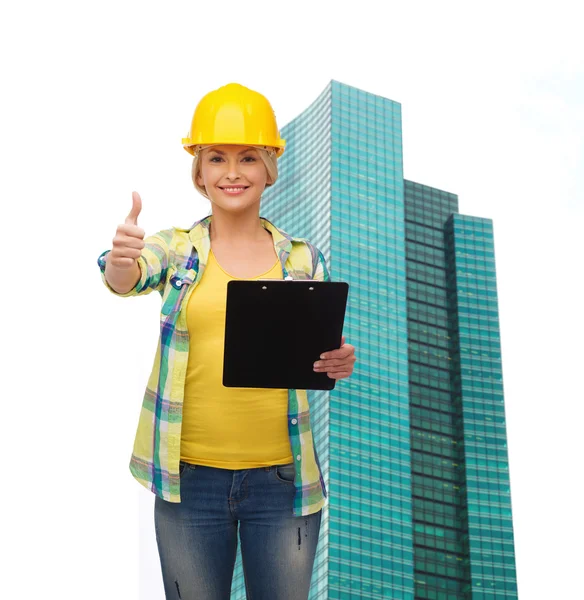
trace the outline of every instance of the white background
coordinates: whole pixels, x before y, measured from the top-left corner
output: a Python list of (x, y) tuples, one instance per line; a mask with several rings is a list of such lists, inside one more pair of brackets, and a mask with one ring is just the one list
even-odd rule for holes
[(332, 78), (402, 103), (405, 178), (459, 194), (461, 212), (494, 219), (511, 478), (519, 588), (521, 600), (544, 600), (581, 597), (584, 523), (582, 509), (582, 271), (584, 88), (583, 44), (576, 2), (294, 2), (110, 2), (21, 2), (3, 6), (0, 13), (1, 97), (0, 125), (3, 289), (2, 500), (2, 571), (0, 595), (4, 598), (118, 598), (152, 600), (163, 597), (151, 519), (153, 497), (131, 478), (128, 465), (141, 400), (156, 348), (159, 298), (117, 299), (102, 286), (96, 261), (131, 208), (131, 190), (140, 191), (144, 206), (138, 222), (148, 234), (173, 225), (188, 226), (207, 213), (207, 202), (192, 189), (189, 155), (180, 147), (196, 104), (204, 93), (234, 80), (268, 96), (282, 127), (308, 106)]

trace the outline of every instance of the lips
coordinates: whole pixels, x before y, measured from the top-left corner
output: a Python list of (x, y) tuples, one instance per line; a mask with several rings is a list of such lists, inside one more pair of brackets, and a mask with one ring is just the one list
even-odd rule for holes
[(218, 186), (225, 194), (230, 195), (240, 195), (244, 193), (248, 188), (250, 186), (226, 186), (224, 187)]

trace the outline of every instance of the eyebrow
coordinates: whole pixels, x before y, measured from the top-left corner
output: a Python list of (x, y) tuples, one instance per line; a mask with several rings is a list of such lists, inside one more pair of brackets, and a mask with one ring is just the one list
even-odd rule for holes
[[(252, 147), (251, 147), (239, 152), (238, 155), (244, 154), (245, 153), (249, 151), (256, 150)], [(221, 155), (225, 155), (225, 152), (215, 149), (210, 149), (211, 152), (215, 152)]]

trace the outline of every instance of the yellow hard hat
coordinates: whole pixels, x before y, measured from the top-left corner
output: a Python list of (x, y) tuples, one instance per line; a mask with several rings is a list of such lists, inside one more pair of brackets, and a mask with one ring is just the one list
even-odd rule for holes
[(205, 95), (198, 104), (194, 113), (188, 137), (182, 139), (183, 148), (194, 155), (196, 146), (229, 144), (268, 147), (275, 147), (278, 158), (284, 151), (286, 141), (281, 139), (272, 107), (263, 95), (239, 84), (230, 83)]

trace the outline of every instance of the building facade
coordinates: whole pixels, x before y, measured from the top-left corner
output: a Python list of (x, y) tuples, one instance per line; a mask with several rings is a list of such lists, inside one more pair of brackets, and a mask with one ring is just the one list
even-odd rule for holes
[[(491, 220), (459, 215), (457, 196), (403, 179), (401, 104), (332, 80), (311, 106), (281, 130), (288, 147), (279, 162), (279, 181), (264, 193), (261, 214), (294, 236), (308, 238), (324, 252), (333, 280), (347, 281), (350, 287), (344, 334), (357, 349), (359, 359), (354, 374), (330, 392), (311, 392), (311, 422), (330, 497), (323, 516), (310, 599), (481, 600), (517, 598), (492, 226)], [(231, 598), (246, 598), (239, 548)]]

